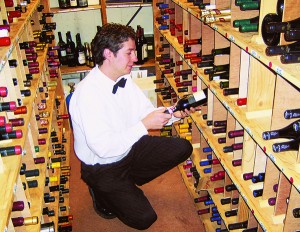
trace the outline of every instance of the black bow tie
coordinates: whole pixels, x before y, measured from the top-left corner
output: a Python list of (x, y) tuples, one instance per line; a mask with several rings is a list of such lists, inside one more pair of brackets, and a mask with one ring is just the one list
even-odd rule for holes
[(119, 80), (113, 87), (112, 93), (115, 94), (117, 91), (118, 87), (124, 88), (126, 83), (127, 79), (123, 78)]

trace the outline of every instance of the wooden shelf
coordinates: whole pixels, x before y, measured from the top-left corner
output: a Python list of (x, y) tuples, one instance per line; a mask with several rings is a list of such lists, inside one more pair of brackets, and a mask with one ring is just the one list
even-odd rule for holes
[(136, 7), (152, 7), (152, 3), (142, 3), (138, 2), (126, 3), (127, 2), (122, 3), (118, 2), (119, 3), (107, 3), (106, 7), (109, 8), (121, 8)]
[[(258, 33), (241, 33), (231, 26), (230, 22), (224, 22), (220, 23), (215, 23), (208, 25), (213, 29), (221, 34), (225, 37), (230, 41), (234, 43), (247, 52), (252, 56), (259, 60), (263, 63), (268, 67), (299, 88), (300, 88), (299, 64), (282, 64), (280, 61), (279, 56), (272, 57), (266, 56), (265, 52), (266, 46), (265, 44), (257, 43), (255, 37)], [(193, 7), (188, 3), (182, 2), (179, 0), (171, 0), (176, 4), (193, 15), (201, 21), (200, 12), (197, 8)]]

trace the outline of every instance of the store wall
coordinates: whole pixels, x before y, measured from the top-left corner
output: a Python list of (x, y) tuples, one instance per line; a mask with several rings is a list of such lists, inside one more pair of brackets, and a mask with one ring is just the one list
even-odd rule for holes
[[(96, 33), (96, 29), (97, 25), (102, 25), (101, 18), (100, 9), (96, 10), (73, 12), (55, 14), (53, 21), (57, 23), (56, 34), (57, 39), (57, 32), (62, 32), (63, 39), (66, 40), (65, 35), (67, 31), (71, 31), (72, 38), (75, 43), (75, 34), (80, 32), (82, 42), (91, 42)], [(144, 29), (145, 34), (153, 34), (153, 24), (152, 7), (147, 6), (142, 8), (131, 23), (130, 25), (136, 30), (137, 25), (141, 25)], [(126, 25), (138, 9), (138, 7), (127, 7), (125, 8), (107, 8), (107, 18), (108, 22), (113, 22), (120, 23)], [(50, 0), (50, 7), (58, 7), (58, 0)]]

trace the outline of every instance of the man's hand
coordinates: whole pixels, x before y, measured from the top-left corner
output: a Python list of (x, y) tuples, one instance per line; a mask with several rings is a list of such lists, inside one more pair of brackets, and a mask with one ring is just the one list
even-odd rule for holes
[(159, 108), (159, 109), (152, 112), (145, 117), (142, 121), (147, 130), (152, 129), (161, 129), (169, 120), (172, 117), (171, 114), (165, 113), (166, 108), (162, 107), (164, 108)]
[(190, 110), (185, 109), (184, 111), (177, 111), (173, 113), (174, 116), (178, 118), (183, 118), (188, 116), (192, 113), (193, 113), (198, 110), (201, 110), (201, 106), (196, 106), (198, 107), (193, 108), (195, 107), (191, 107)]

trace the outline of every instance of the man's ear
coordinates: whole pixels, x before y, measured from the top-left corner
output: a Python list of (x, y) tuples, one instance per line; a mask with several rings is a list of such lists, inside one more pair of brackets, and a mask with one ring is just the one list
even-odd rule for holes
[(103, 56), (106, 58), (104, 59), (108, 59), (108, 61), (113, 53), (107, 48), (105, 48), (103, 52)]

